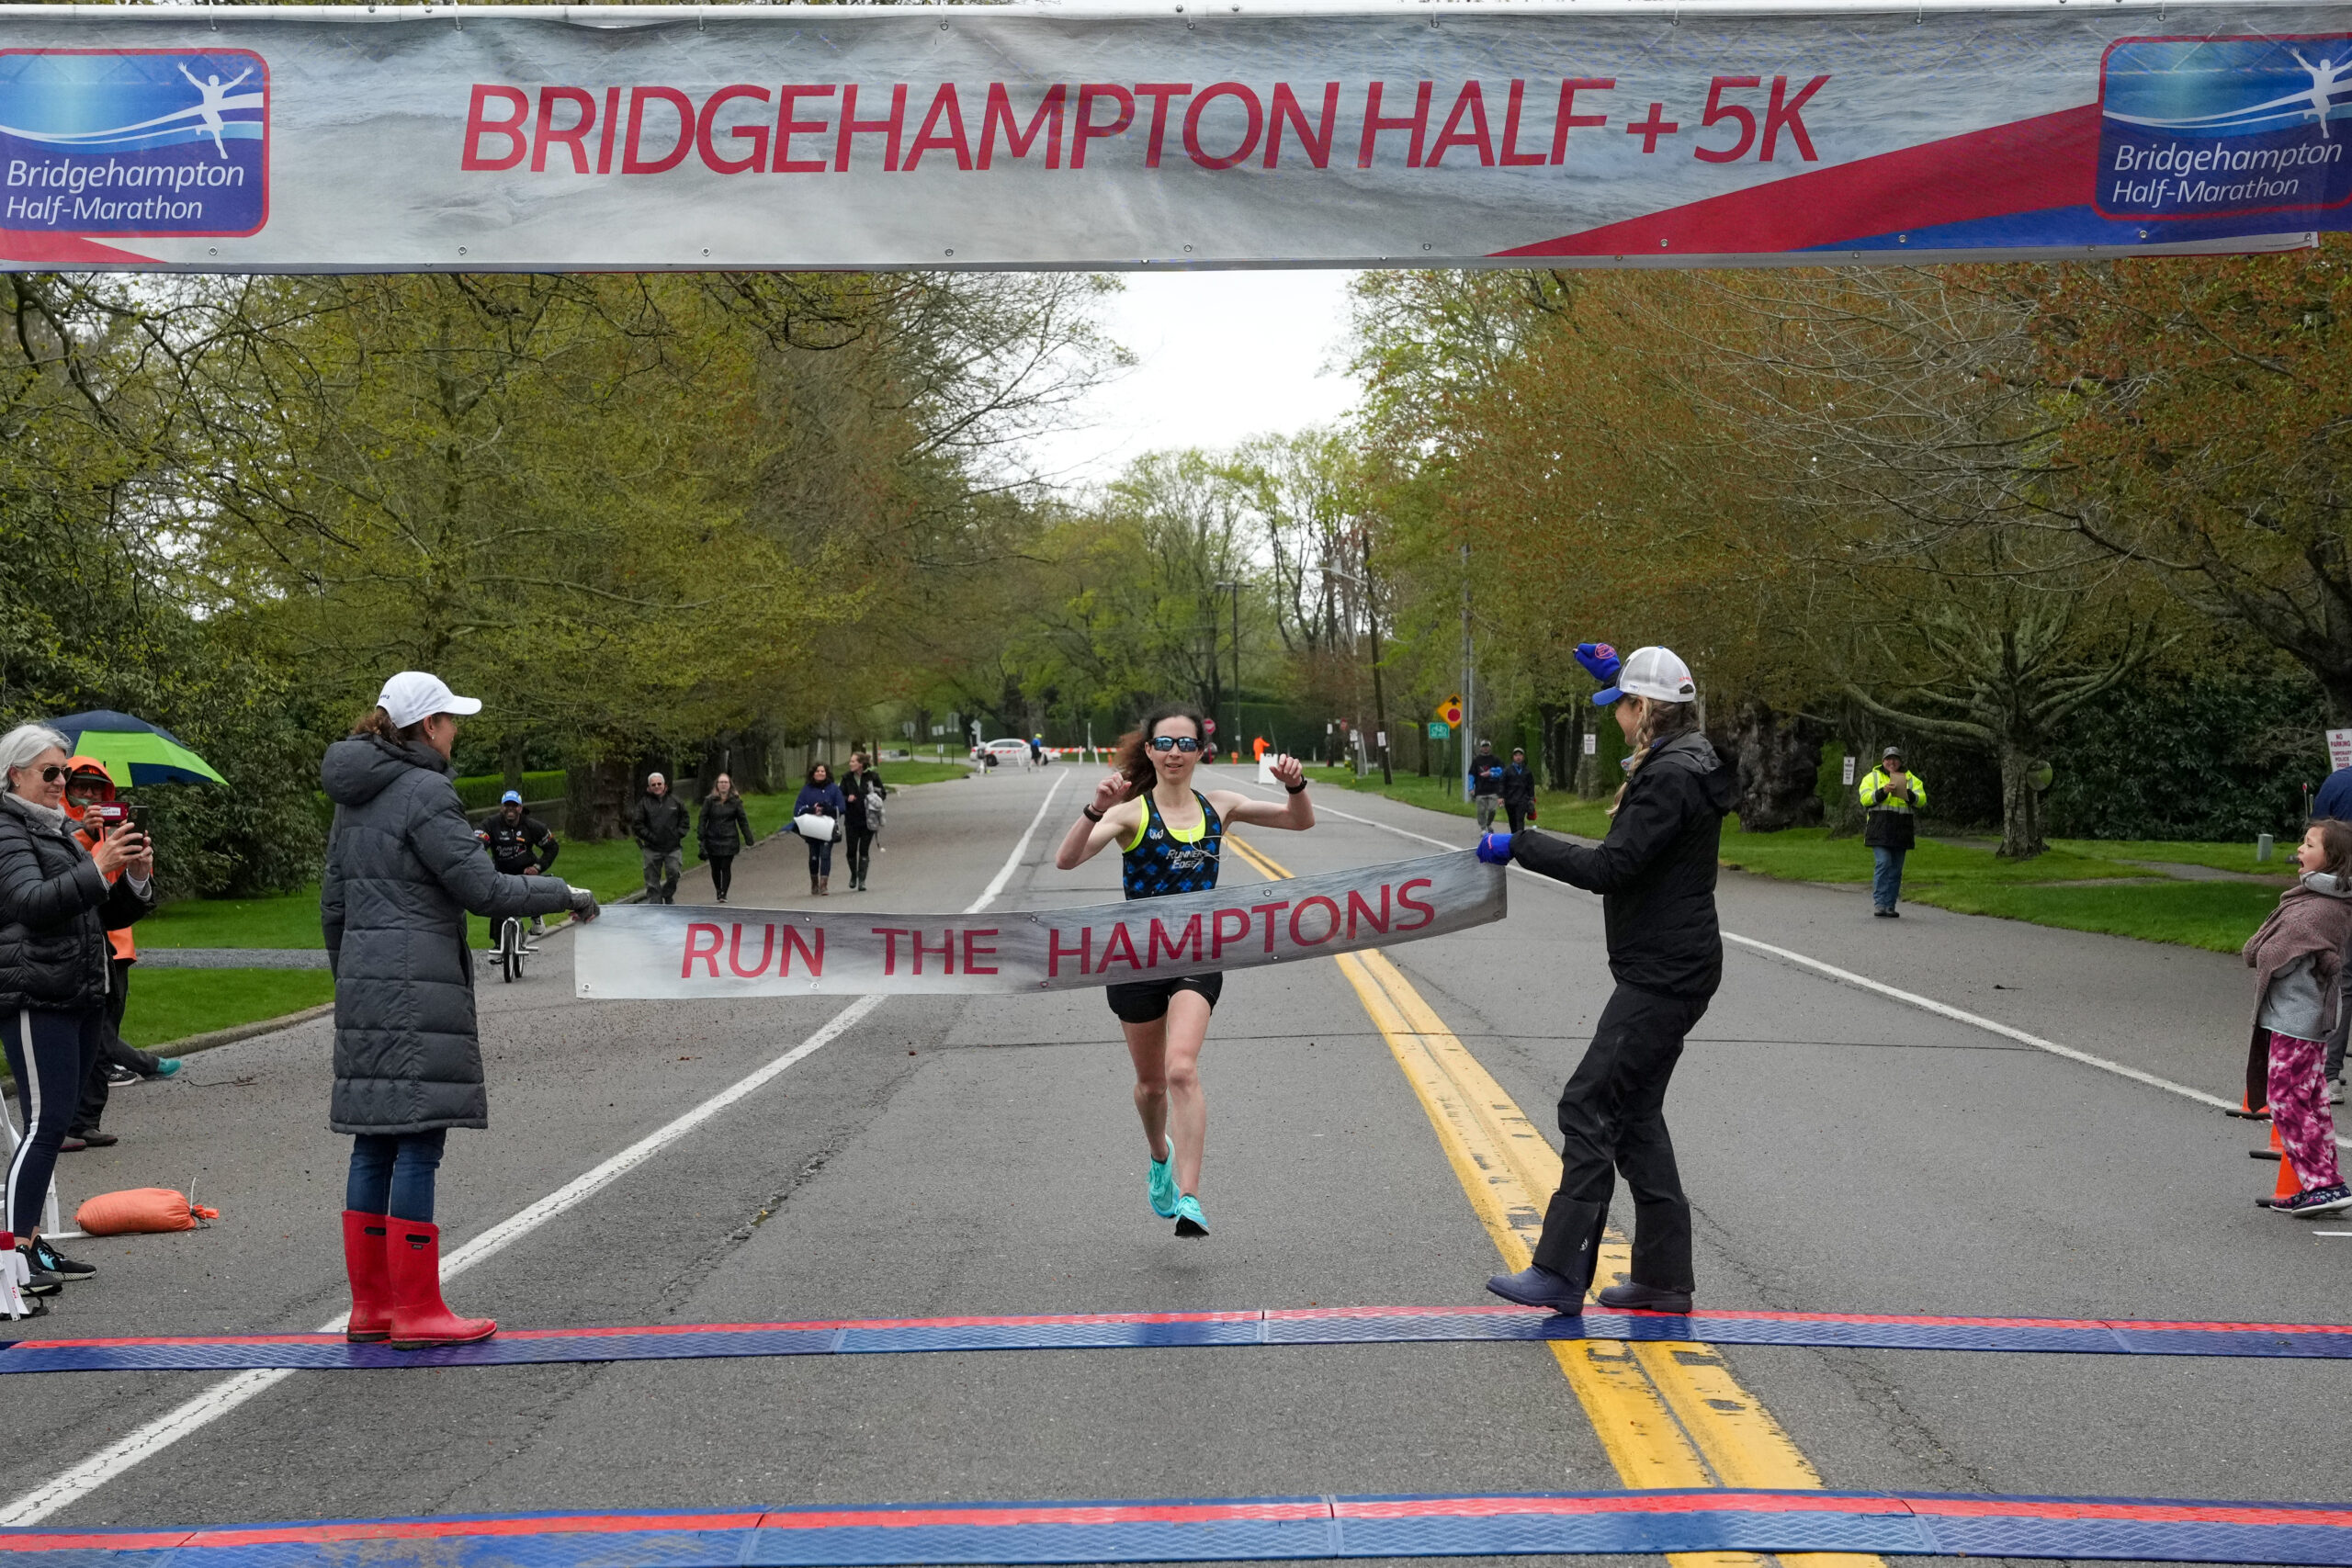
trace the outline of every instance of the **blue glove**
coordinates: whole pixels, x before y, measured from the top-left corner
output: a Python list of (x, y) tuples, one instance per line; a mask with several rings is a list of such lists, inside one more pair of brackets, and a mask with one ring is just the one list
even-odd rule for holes
[(1480, 862), (1490, 864), (1506, 865), (1511, 863), (1512, 834), (1507, 832), (1482, 834), (1476, 848), (1476, 856)]
[(1622, 661), (1613, 648), (1606, 643), (1586, 643), (1576, 646), (1575, 656), (1591, 676), (1604, 687), (1615, 684), (1622, 667)]

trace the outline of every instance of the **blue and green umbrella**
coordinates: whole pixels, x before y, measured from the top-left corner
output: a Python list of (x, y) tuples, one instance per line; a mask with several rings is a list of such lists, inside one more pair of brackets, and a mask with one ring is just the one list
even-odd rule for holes
[(143, 785), (171, 783), (210, 783), (227, 786), (227, 780), (170, 732), (150, 723), (113, 710), (92, 710), (51, 720), (49, 725), (67, 737), (69, 755), (87, 756), (105, 765), (119, 785)]

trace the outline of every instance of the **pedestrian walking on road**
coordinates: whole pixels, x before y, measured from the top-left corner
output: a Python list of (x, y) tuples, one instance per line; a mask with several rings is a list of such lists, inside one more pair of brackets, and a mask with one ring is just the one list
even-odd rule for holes
[(2248, 1088), (2264, 1089), (2274, 1127), (2301, 1190), (2290, 1198), (2258, 1200), (2264, 1207), (2303, 1217), (2339, 1213), (2352, 1207), (2352, 1190), (2341, 1179), (2324, 1066), (2326, 1040), (2335, 1025), (2344, 952), (2352, 940), (2352, 824), (2331, 819), (2311, 824), (2295, 855), (2301, 880), (2282, 894), (2279, 904), (2243, 950), (2246, 964), (2256, 971), (2254, 1032), (2249, 1050)]
[(96, 1268), (61, 1254), (40, 1230), (54, 1166), (108, 1030), (107, 1003), (112, 980), (107, 931), (128, 926), (154, 907), (153, 844), (135, 822), (119, 823), (87, 846), (63, 808), (70, 767), (65, 740), (57, 731), (37, 724), (17, 727), (0, 738), (0, 768), (5, 768), (5, 793), (0, 793), (0, 1044), (16, 1084), (25, 1132), (8, 1163), (0, 1199), (0, 1246), (14, 1249), (22, 1264), (0, 1258), (29, 1298), (56, 1294), (63, 1282), (89, 1279)]
[(1493, 751), (1491, 740), (1481, 739), (1468, 766), (1467, 775), (1478, 828), (1482, 833), (1490, 830), (1502, 803), (1504, 766)]
[(703, 800), (697, 832), (702, 855), (708, 863), (718, 904), (726, 905), (731, 886), (732, 863), (737, 853), (757, 842), (741, 795), (735, 791), (730, 775), (723, 773), (717, 777), (712, 793)]
[[(828, 765), (821, 761), (811, 764), (792, 811), (797, 829), (807, 840), (811, 896), (828, 897), (833, 845), (848, 811), (842, 791), (833, 781)], [(803, 818), (829, 818), (830, 829), (822, 838), (810, 827), (799, 826)]]
[[(1115, 841), (1122, 848), (1122, 886), (1128, 900), (1206, 891), (1216, 887), (1224, 829), (1236, 822), (1304, 831), (1315, 823), (1301, 763), (1287, 755), (1275, 756), (1271, 768), (1289, 797), (1279, 804), (1229, 791), (1199, 792), (1192, 783), (1204, 753), (1207, 731), (1203, 715), (1186, 705), (1158, 708), (1119, 745), (1115, 772), (1102, 781), (1057, 851), (1057, 867), (1071, 871)], [(1108, 986), (1105, 998), (1121, 1023), (1136, 1077), (1133, 1100), (1143, 1122), (1149, 1159), (1148, 1191), (1155, 1214), (1176, 1222), (1175, 1235), (1193, 1238), (1209, 1233), (1199, 1196), (1207, 1114), (1197, 1063), (1224, 976), (1213, 974)]]
[(644, 793), (632, 814), (632, 834), (640, 848), (647, 903), (672, 905), (683, 871), (683, 847), (691, 825), (684, 805), (672, 796), (663, 773), (649, 773)]
[(1872, 852), (1874, 865), (1872, 893), (1874, 916), (1899, 919), (1897, 906), (1905, 858), (1916, 842), (1916, 812), (1926, 806), (1925, 785), (1905, 767), (1903, 750), (1892, 744), (1883, 750), (1882, 765), (1865, 777), (1858, 787), (1858, 799), (1866, 812), (1864, 842)]
[(1608, 835), (1595, 849), (1542, 833), (1486, 835), (1479, 842), (1480, 860), (1521, 866), (1602, 895), (1609, 964), (1617, 986), (1600, 1016), (1591, 1043), (1558, 1101), (1564, 1168), (1529, 1269), (1490, 1280), (1487, 1289), (1510, 1301), (1578, 1314), (1594, 1275), (1613, 1190), (1612, 1168), (1624, 1177), (1635, 1205), (1631, 1279), (1600, 1292), (1606, 1308), (1688, 1313), (1694, 1290), (1690, 1215), (1663, 1113), (1665, 1096), (1686, 1036), (1704, 1014), (1721, 978), (1723, 951), (1714, 898), (1722, 820), (1736, 799), (1736, 778), (1699, 731), (1694, 682), (1684, 661), (1664, 647), (1639, 648), (1621, 662), (1603, 644), (1578, 649), (1595, 676), (1611, 682), (1593, 700), (1610, 705), (1632, 750)]
[(1523, 748), (1513, 748), (1510, 761), (1503, 769), (1500, 795), (1510, 831), (1516, 833), (1524, 830), (1534, 813), (1537, 786), (1535, 776), (1528, 765)]
[(840, 784), (844, 804), (844, 845), (853, 891), (867, 891), (871, 855), (884, 814), (883, 803), (888, 793), (879, 774), (864, 753), (853, 753)]
[(503, 874), (485, 854), (449, 776), (458, 716), (479, 712), (480, 700), (457, 695), (435, 675), (408, 671), (390, 677), (375, 705), (323, 756), (321, 783), (335, 807), (322, 888), (322, 927), (335, 988), (334, 1080), (330, 1127), (354, 1138), (342, 1224), (352, 1303), (347, 1338), (411, 1349), (490, 1337), (496, 1323), (451, 1314), (440, 1293), (440, 1232), (434, 1223), (435, 1181), (448, 1128), (487, 1128), (487, 1107), (466, 914), (494, 918), (569, 910), (584, 922), (598, 915), (593, 894), (551, 876)]

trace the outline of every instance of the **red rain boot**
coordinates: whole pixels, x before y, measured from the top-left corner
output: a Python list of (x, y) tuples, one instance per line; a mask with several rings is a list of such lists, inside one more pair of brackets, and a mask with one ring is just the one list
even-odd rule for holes
[(387, 1254), (391, 1296), (390, 1346), (397, 1351), (475, 1342), (492, 1337), (497, 1329), (494, 1320), (460, 1318), (450, 1313), (439, 1293), (440, 1233), (434, 1224), (390, 1219)]
[(386, 1256), (388, 1217), (345, 1210), (343, 1214), (344, 1252), (352, 1301), (346, 1337), (351, 1343), (377, 1343), (389, 1337), (391, 1323), (391, 1300)]

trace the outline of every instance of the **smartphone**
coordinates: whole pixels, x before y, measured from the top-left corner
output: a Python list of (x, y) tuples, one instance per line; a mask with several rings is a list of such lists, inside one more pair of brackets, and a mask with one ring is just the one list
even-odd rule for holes
[(140, 808), (136, 804), (124, 802), (97, 803), (87, 808), (88, 814), (101, 823), (107, 832), (116, 832), (130, 829), (136, 829), (141, 828)]

